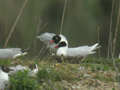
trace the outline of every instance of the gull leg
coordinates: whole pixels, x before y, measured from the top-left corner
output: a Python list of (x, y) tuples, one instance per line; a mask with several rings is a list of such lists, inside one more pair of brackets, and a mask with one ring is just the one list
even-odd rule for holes
[(86, 56), (82, 57), (81, 62), (83, 62), (84, 61), (86, 57), (84, 57)]
[(61, 57), (57, 57), (59, 56), (55, 57), (55, 58), (57, 62), (55, 63), (62, 63), (62, 61)]
[(64, 61), (63, 56), (62, 54), (61, 59), (61, 60), (64, 65)]
[(61, 54), (61, 60), (63, 64), (65, 63), (64, 58), (63, 54), (62, 56)]

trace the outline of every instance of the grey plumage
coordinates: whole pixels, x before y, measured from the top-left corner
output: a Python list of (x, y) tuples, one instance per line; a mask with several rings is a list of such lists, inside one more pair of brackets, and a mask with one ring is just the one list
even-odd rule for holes
[(5, 59), (10, 58), (15, 59), (15, 58), (20, 56), (28, 54), (26, 53), (28, 52), (23, 52), (21, 48), (2, 48), (4, 49), (0, 49), (0, 59)]

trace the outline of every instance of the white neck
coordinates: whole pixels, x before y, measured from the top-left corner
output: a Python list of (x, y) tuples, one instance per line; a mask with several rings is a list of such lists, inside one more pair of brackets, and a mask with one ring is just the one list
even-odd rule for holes
[(0, 73), (3, 72), (0, 68)]
[(57, 53), (58, 56), (66, 56), (67, 55), (67, 51), (68, 47), (66, 46), (67, 47), (62, 47), (58, 48)]

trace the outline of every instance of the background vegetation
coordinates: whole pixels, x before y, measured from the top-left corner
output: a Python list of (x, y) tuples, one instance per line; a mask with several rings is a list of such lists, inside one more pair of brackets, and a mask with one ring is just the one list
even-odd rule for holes
[[(101, 56), (107, 56), (107, 49), (110, 26), (110, 18), (112, 7), (112, 0), (68, 0), (67, 6), (65, 14), (65, 18), (63, 28), (62, 34), (64, 34), (68, 39), (70, 43), (70, 46), (76, 46), (88, 44), (89, 45), (93, 44), (99, 40), (100, 43), (102, 47), (100, 50), (101, 52)], [(51, 32), (58, 33), (60, 32), (60, 28), (61, 20), (64, 4), (64, 0), (28, 0), (28, 1), (18, 22), (7, 46), (8, 47), (17, 47), (26, 48), (31, 47), (32, 50), (33, 48), (35, 52), (31, 52), (33, 53), (37, 52), (38, 49), (35, 48), (39, 48), (42, 46), (40, 42), (40, 45), (38, 39), (37, 42), (38, 42), (36, 45), (36, 35), (38, 35), (43, 32)], [(3, 47), (7, 37), (14, 22), (24, 2), (24, 0), (0, 0), (0, 44), (1, 48)], [(113, 0), (115, 1), (113, 15), (112, 33), (114, 36), (114, 33), (116, 25), (118, 12), (119, 0)], [(119, 43), (120, 41), (118, 36), (117, 41), (116, 49), (117, 48), (116, 54), (117, 56), (120, 50), (119, 47)], [(119, 35), (119, 31), (117, 34)]]

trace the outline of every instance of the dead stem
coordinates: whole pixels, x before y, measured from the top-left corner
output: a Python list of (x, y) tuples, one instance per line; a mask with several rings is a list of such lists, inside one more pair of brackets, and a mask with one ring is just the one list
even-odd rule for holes
[(16, 18), (16, 19), (11, 28), (7, 38), (4, 45), (4, 49), (6, 47), (9, 41), (9, 40), (11, 37), (13, 33), (18, 22), (20, 18), (23, 13), (25, 7), (28, 1), (29, 0), (25, 0), (22, 7), (21, 8), (19, 12), (17, 17)]
[(112, 0), (112, 9), (110, 19), (110, 26), (109, 35), (108, 46), (108, 50), (107, 54), (108, 52), (107, 58), (109, 58), (112, 52), (112, 42), (111, 44), (112, 36), (112, 27), (113, 19), (112, 21), (113, 17), (113, 13), (115, 4), (115, 0)]
[(112, 55), (113, 65), (115, 69), (116, 73), (116, 77), (118, 81), (119, 85), (120, 88), (120, 78), (119, 80), (120, 76), (119, 70), (116, 64), (116, 59), (114, 58), (116, 46), (116, 44), (118, 32), (119, 28), (118, 30), (119, 26), (120, 16), (120, 0), (119, 2), (119, 6), (118, 10), (117, 21), (115, 31), (113, 42), (113, 50)]
[(67, 6), (67, 0), (65, 0), (64, 8), (63, 11), (63, 15), (62, 16), (60, 29), (60, 35), (62, 33), (64, 20), (66, 8)]
[(115, 31), (113, 42), (113, 48), (112, 57), (114, 57), (116, 47), (116, 43), (118, 34), (119, 28), (120, 15), (120, 4), (119, 6), (117, 18), (117, 21)]
[[(97, 40), (99, 44), (100, 42), (100, 28), (101, 27), (97, 26), (98, 36), (98, 40)], [(98, 53), (98, 57), (102, 56), (100, 54), (100, 52), (101, 52), (99, 48)]]

